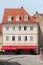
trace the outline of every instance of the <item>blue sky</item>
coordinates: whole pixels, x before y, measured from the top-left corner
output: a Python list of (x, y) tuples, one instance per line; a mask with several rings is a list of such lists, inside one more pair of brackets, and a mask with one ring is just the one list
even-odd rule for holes
[(40, 12), (38, 13), (43, 13), (43, 0), (0, 0), (0, 24), (2, 21), (3, 16), (4, 12), (4, 9), (7, 8), (17, 8), (24, 7), (31, 15), (35, 14), (36, 11)]

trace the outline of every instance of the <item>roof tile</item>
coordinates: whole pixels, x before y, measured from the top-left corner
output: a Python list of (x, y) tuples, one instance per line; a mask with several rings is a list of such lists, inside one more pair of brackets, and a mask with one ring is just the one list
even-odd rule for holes
[[(26, 10), (23, 8), (14, 8), (12, 9), (8, 8), (10, 9), (5, 9), (4, 12), (4, 14), (2, 22), (4, 24), (11, 24), (16, 23), (14, 24), (19, 23), (29, 23), (30, 22), (35, 23), (36, 22), (32, 16), (30, 16), (30, 14), (28, 14)], [(28, 21), (24, 21), (24, 16), (27, 15), (29, 16), (27, 17), (31, 17), (30, 18)], [(9, 15), (13, 17), (13, 20), (10, 22), (8, 22), (8, 17)], [(21, 20), (17, 21), (16, 22), (16, 17), (18, 14), (21, 18)]]

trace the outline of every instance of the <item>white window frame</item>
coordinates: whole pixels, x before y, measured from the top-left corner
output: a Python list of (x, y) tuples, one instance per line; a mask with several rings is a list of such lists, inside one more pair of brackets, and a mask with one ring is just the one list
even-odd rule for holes
[(27, 26), (24, 26), (24, 31), (28, 30), (27, 29)]
[(18, 41), (21, 41), (21, 36), (18, 36)]
[(33, 26), (30, 26), (30, 30), (33, 30)]
[(9, 36), (6, 36), (6, 41), (9, 41)]
[(8, 16), (8, 20), (9, 22), (12, 21), (12, 16)]
[(12, 30), (15, 30), (15, 26), (12, 26)]
[[(15, 36), (12, 36), (12, 41), (15, 41)], [(13, 38), (14, 38), (14, 39), (13, 40)]]
[(33, 41), (33, 36), (30, 36), (30, 41)]
[(27, 36), (24, 36), (24, 41), (27, 41)]
[(25, 15), (24, 17), (24, 21), (28, 21), (28, 15)]
[(21, 31), (21, 26), (20, 27), (19, 25), (18, 30)]
[(9, 29), (9, 26), (6, 26), (6, 31), (10, 30)]
[(19, 15), (16, 16), (16, 21), (19, 21), (20, 19)]

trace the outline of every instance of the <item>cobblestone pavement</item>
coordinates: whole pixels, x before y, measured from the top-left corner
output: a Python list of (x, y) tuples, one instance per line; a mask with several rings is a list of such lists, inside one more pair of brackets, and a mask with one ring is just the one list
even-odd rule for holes
[(0, 55), (0, 65), (43, 65), (43, 61), (42, 63), (39, 59), (39, 55)]

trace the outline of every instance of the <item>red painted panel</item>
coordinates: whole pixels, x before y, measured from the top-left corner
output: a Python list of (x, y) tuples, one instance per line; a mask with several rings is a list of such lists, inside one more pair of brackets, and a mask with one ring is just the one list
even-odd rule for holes
[(22, 49), (37, 49), (37, 46), (2, 46), (2, 50), (11, 50)]

